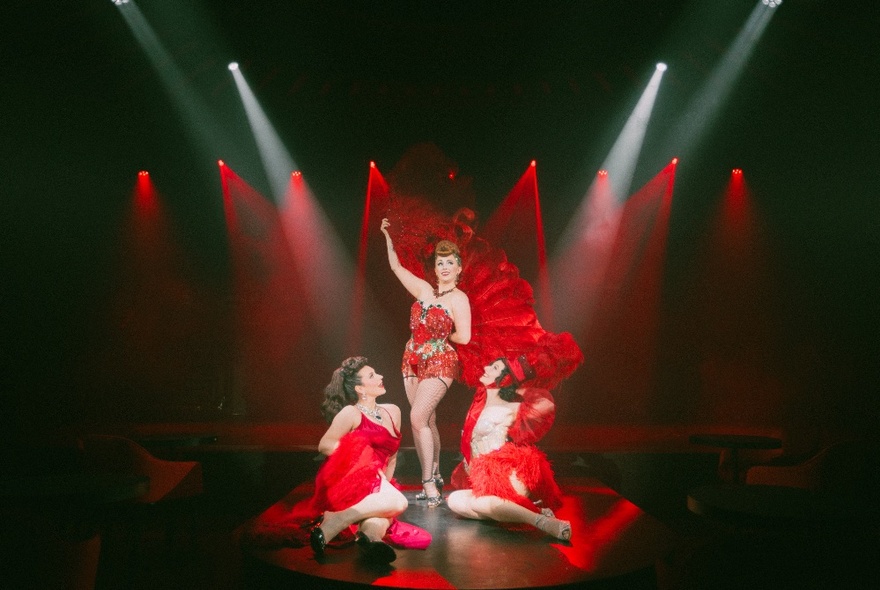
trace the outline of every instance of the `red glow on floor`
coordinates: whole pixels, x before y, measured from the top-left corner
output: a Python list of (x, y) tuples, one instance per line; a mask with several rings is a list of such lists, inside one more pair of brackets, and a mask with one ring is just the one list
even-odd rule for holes
[(452, 590), (456, 587), (448, 581), (439, 573), (431, 569), (426, 568), (422, 570), (407, 570), (399, 569), (386, 576), (377, 578), (371, 584), (380, 587), (403, 588), (433, 589), (440, 590)]

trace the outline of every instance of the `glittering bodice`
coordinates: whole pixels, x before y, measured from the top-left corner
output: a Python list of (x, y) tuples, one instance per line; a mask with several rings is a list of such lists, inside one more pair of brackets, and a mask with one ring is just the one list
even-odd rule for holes
[(451, 316), (445, 307), (435, 304), (425, 304), (418, 299), (412, 304), (410, 318), (410, 327), (414, 341), (421, 343), (432, 339), (439, 340), (445, 340), (453, 330), (454, 324)]
[(434, 304), (425, 305), (423, 302), (416, 300), (411, 307), (410, 324), (412, 336), (407, 346), (407, 351), (424, 359), (436, 354), (446, 352), (452, 348), (447, 339), (454, 327), (454, 323), (449, 313), (444, 307)]

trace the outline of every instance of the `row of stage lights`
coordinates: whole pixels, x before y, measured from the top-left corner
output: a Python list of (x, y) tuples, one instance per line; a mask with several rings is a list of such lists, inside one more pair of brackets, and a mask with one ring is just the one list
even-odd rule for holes
[[(598, 176), (604, 178), (608, 176), (608, 170), (601, 169), (597, 173)], [(743, 174), (743, 170), (739, 168), (732, 169), (732, 174), (738, 176)], [(290, 173), (292, 177), (302, 177), (302, 171), (294, 171)], [(149, 171), (143, 170), (138, 173), (139, 176), (144, 177), (149, 175)], [(227, 166), (223, 160), (218, 160), (218, 165), (222, 167)], [(677, 166), (678, 158), (673, 158), (670, 163)], [(533, 159), (530, 164), (531, 167), (535, 167), (537, 162)], [(376, 168), (375, 162), (371, 161), (369, 165), (372, 168)], [(455, 173), (450, 173), (451, 178)]]

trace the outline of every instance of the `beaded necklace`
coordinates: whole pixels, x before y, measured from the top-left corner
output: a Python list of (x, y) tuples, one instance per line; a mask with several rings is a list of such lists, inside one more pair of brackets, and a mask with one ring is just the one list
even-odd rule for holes
[(378, 405), (371, 410), (365, 406), (358, 403), (356, 406), (362, 413), (368, 416), (373, 418), (376, 422), (382, 422), (382, 417), (379, 411), (379, 407)]
[(453, 287), (447, 290), (440, 292), (439, 293), (438, 288), (434, 288), (433, 293), (435, 298), (439, 298), (453, 291), (458, 287), (454, 286)]

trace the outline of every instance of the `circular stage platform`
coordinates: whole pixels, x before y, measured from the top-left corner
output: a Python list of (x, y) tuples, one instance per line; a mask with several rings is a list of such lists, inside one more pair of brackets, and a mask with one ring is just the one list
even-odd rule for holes
[[(360, 587), (444, 589), (587, 588), (656, 588), (654, 564), (672, 549), (675, 536), (667, 527), (609, 488), (595, 480), (561, 479), (560, 484), (565, 494), (563, 507), (556, 516), (572, 522), (571, 542), (561, 542), (530, 527), (517, 528), (495, 523), (462, 519), (453, 514), (445, 504), (432, 510), (414, 499), (417, 488), (403, 490), (411, 503), (400, 519), (427, 529), (434, 538), (426, 550), (396, 550), (398, 558), (388, 566), (378, 569), (362, 561), (355, 545), (329, 549), (321, 559), (316, 558), (309, 547), (245, 548), (245, 580), (247, 588), (355, 588)], [(299, 486), (269, 510), (284, 509), (311, 495), (313, 485), (309, 483)]]

